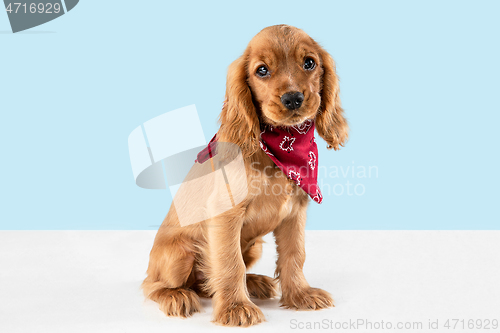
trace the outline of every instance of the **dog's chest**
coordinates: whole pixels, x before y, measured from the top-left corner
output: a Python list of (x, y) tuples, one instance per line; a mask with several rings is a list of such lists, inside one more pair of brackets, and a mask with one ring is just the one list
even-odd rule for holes
[(293, 207), (293, 200), (291, 200), (291, 196), (283, 205), (281, 210), (282, 212), (281, 216), (282, 215), (290, 215), (292, 211)]
[(272, 231), (288, 216), (294, 213), (294, 208), (297, 204), (297, 192), (295, 186), (287, 181), (277, 181), (271, 178), (262, 180), (262, 190), (259, 195), (254, 198), (251, 205), (248, 210), (247, 219), (247, 223), (251, 224), (256, 230), (260, 230), (264, 234)]

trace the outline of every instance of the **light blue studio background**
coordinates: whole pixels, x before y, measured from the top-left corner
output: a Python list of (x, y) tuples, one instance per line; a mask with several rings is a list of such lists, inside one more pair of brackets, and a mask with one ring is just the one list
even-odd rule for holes
[[(336, 60), (341, 81), (342, 100), (352, 130), (350, 142), (341, 152), (326, 151), (324, 141), (318, 140), (320, 164), (330, 171), (338, 166), (338, 177), (320, 175), (325, 197), (322, 205), (311, 202), (307, 229), (499, 229), (499, 174), (499, 60), (500, 4), (494, 1), (468, 2), (331, 1), (317, 2), (209, 2), (189, 3), (158, 1), (82, 1), (71, 12), (53, 21), (23, 33), (12, 35), (6, 14), (0, 13), (1, 200), (0, 229), (156, 229), (167, 212), (172, 198), (167, 190), (143, 190), (134, 184), (128, 153), (127, 138), (132, 130), (151, 118), (183, 106), (196, 104), (207, 142), (217, 130), (217, 119), (223, 99), (227, 66), (242, 53), (250, 38), (266, 26), (285, 23), (302, 28), (325, 47)], [(377, 167), (378, 175), (358, 177), (359, 167)], [(183, 126), (189, 134), (189, 123), (171, 125)], [(347, 167), (357, 167), (354, 177)], [(356, 184), (359, 195), (353, 193)]]

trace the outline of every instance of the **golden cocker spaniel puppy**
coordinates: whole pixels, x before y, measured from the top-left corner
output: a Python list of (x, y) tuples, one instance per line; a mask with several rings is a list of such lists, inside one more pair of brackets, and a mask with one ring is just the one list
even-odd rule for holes
[[(216, 141), (236, 144), (241, 150), (245, 165), (247, 180), (252, 186), (244, 200), (231, 209), (209, 220), (182, 227), (173, 204), (157, 234), (151, 251), (147, 276), (142, 285), (146, 297), (159, 303), (160, 308), (166, 315), (186, 317), (201, 310), (199, 297), (213, 297), (215, 323), (230, 326), (248, 326), (265, 320), (262, 311), (251, 301), (251, 297), (265, 299), (277, 296), (279, 282), (282, 306), (299, 310), (320, 309), (333, 306), (332, 298), (326, 291), (310, 287), (303, 274), (305, 255), (304, 238), (308, 195), (290, 175), (286, 175), (273, 161), (260, 144), (262, 128), (298, 128), (306, 122), (314, 122), (317, 132), (328, 143), (328, 148), (339, 149), (348, 139), (348, 127), (340, 101), (338, 79), (332, 57), (302, 30), (286, 25), (266, 27), (252, 39), (242, 56), (231, 64), (228, 71), (225, 101), (220, 117), (220, 126)], [(245, 272), (262, 256), (262, 237), (271, 232), (275, 235), (278, 255), (275, 279)], [(285, 189), (277, 194), (265, 189), (278, 188)]]

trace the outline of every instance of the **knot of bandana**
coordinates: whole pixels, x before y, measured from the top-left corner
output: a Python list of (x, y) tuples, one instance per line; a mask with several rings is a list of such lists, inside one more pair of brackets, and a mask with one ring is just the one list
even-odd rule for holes
[[(308, 120), (298, 125), (287, 127), (281, 127), (267, 126), (263, 127), (260, 137), (260, 147), (273, 161), (289, 179), (293, 181), (301, 188), (317, 203), (321, 203), (323, 198), (317, 182), (318, 151), (314, 136), (314, 120)], [(217, 153), (215, 149), (217, 140), (215, 135), (206, 148), (201, 151), (197, 156), (196, 162), (203, 163)]]

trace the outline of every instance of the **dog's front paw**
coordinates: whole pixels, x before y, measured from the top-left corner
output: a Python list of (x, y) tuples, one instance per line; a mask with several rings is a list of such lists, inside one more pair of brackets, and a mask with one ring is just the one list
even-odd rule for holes
[(317, 310), (330, 307), (334, 307), (333, 300), (330, 294), (322, 289), (316, 288), (310, 288), (308, 289), (291, 293), (283, 293), (280, 303), (282, 307), (299, 310)]
[(269, 299), (275, 297), (277, 294), (277, 290), (276, 285), (273, 279), (269, 277), (264, 275), (252, 274), (246, 274), (247, 289), (250, 296), (261, 299)]
[(243, 326), (245, 327), (258, 324), (265, 320), (265, 318), (261, 310), (254, 304), (250, 302), (241, 302), (237, 303), (233, 303), (221, 308), (214, 316), (214, 322), (226, 326)]

